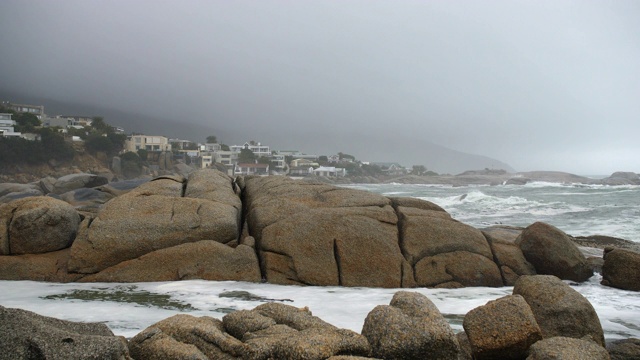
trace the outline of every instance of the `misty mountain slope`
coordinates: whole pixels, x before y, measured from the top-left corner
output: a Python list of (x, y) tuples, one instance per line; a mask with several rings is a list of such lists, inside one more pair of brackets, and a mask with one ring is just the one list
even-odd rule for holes
[(327, 154), (322, 149), (327, 146), (335, 152), (339, 151), (353, 155), (361, 161), (378, 162), (395, 162), (410, 168), (414, 165), (423, 165), (428, 169), (440, 173), (457, 174), (468, 170), (493, 169), (502, 169), (512, 173), (516, 172), (511, 166), (500, 160), (481, 155), (462, 152), (439, 145), (427, 139), (413, 139), (397, 134), (388, 134), (381, 136), (364, 129), (360, 132), (345, 133), (338, 131), (333, 133), (327, 132), (317, 132), (301, 137), (305, 140), (298, 142), (295, 136), (290, 140), (293, 146), (310, 153)]
[(318, 126), (314, 128), (290, 126), (279, 126), (268, 123), (263, 127), (247, 127), (235, 122), (212, 119), (209, 126), (192, 122), (186, 113), (183, 118), (170, 119), (144, 114), (137, 114), (116, 109), (61, 101), (16, 94), (0, 90), (0, 99), (17, 103), (41, 104), (45, 106), (45, 111), (49, 116), (65, 115), (101, 116), (111, 125), (123, 127), (127, 134), (134, 132), (202, 142), (210, 135), (215, 135), (220, 142), (230, 145), (239, 144), (252, 140), (271, 146), (272, 150), (298, 150), (308, 154), (331, 155), (340, 152), (354, 155), (358, 160), (372, 162), (396, 162), (409, 168), (413, 165), (424, 165), (427, 169), (440, 173), (458, 174), (467, 170), (492, 169), (501, 169), (511, 172), (516, 172), (511, 166), (499, 160), (485, 156), (457, 151), (424, 139), (409, 138), (398, 134), (390, 133), (382, 135), (375, 131), (365, 128), (358, 131), (341, 129), (329, 129)]

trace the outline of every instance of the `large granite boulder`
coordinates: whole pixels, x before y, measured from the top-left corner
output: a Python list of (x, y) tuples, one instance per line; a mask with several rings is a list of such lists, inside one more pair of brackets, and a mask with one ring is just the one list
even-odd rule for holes
[(247, 177), (239, 179), (238, 183), (243, 187), (248, 228), (250, 235), (254, 237), (261, 261), (263, 274), (268, 282), (286, 284), (331, 285), (383, 287), (402, 287), (404, 278), (410, 278), (405, 282), (412, 283), (412, 272), (403, 270), (409, 269), (398, 245), (397, 217), (389, 199), (377, 194), (351, 189), (339, 188), (329, 185), (297, 181), (281, 177)]
[[(162, 249), (203, 240), (212, 240), (224, 244), (237, 241), (239, 233), (240, 201), (237, 197), (230, 178), (225, 176), (227, 182), (222, 182), (220, 177), (212, 171), (211, 176), (193, 177), (193, 185), (194, 189), (190, 189), (189, 179), (167, 176), (157, 178), (108, 202), (94, 219), (86, 219), (82, 224), (72, 249), (68, 267), (70, 272), (89, 274), (95, 273), (125, 261), (135, 259), (152, 252)], [(228, 196), (212, 196), (212, 194), (226, 192)]]
[(109, 182), (110, 183), (94, 188), (96, 189), (114, 196), (119, 196), (124, 194), (130, 191), (135, 189), (141, 185), (150, 181), (152, 178), (143, 177), (139, 178), (128, 180)]
[(469, 312), (464, 317), (463, 326), (468, 338), (475, 359), (523, 359), (527, 354), (528, 348), (534, 343), (542, 338), (542, 333), (529, 306), (522, 296), (516, 295), (511, 295), (492, 301)]
[(53, 186), (52, 192), (56, 194), (62, 194), (66, 192), (81, 188), (90, 188), (106, 184), (108, 183), (108, 179), (105, 177), (93, 174), (83, 173), (79, 173), (77, 174), (71, 174), (63, 176), (57, 179)]
[(154, 359), (235, 359), (240, 358), (245, 351), (245, 344), (224, 332), (224, 327), (221, 320), (205, 316), (200, 318), (184, 314), (178, 314), (154, 324), (132, 338), (129, 345), (132, 357), (137, 360)]
[(0, 255), (38, 254), (60, 250), (69, 247), (75, 239), (80, 221), (80, 217), (76, 210), (66, 202), (49, 197), (39, 196), (16, 200), (9, 203), (0, 205)]
[(274, 359), (289, 359), (322, 360), (327, 359), (335, 355), (346, 355), (367, 356), (370, 352), (370, 346), (366, 339), (361, 335), (350, 330), (344, 329), (311, 328), (292, 333), (285, 337), (276, 345), (272, 354)]
[(610, 360), (609, 354), (603, 347), (591, 341), (567, 337), (552, 337), (537, 342), (531, 346), (527, 360), (554, 360), (577, 359), (602, 360)]
[(423, 294), (401, 291), (393, 296), (389, 306), (380, 305), (374, 308), (366, 317), (362, 332), (372, 346), (372, 356), (387, 359), (456, 359), (459, 351), (456, 337), (445, 319), (433, 303)]
[(472, 227), (454, 220), (445, 212), (437, 210), (423, 209), (414, 207), (396, 206), (400, 221), (401, 245), (402, 252), (414, 268), (416, 284), (420, 286), (431, 287), (493, 286), (503, 286), (503, 281), (499, 270), (493, 259), (493, 255), (490, 247), (482, 232)]
[(12, 195), (16, 197), (16, 194), (38, 194), (36, 195), (28, 195), (31, 196), (36, 196), (43, 195), (43, 192), (41, 188), (38, 184), (31, 183), (27, 184), (11, 183), (0, 183), (0, 203), (10, 202), (3, 199), (9, 199)]
[(238, 281), (261, 282), (261, 276), (257, 257), (253, 248), (245, 245), (239, 245), (235, 248), (210, 240), (203, 240), (193, 243), (186, 243), (148, 253), (138, 258), (125, 261), (94, 274), (84, 277), (79, 281), (86, 282), (134, 282), (173, 281), (193, 279), (200, 279), (216, 281)]
[(549, 338), (557, 336), (580, 338), (587, 336), (600, 345), (605, 346), (603, 330), (598, 317), (593, 307), (585, 297), (555, 276), (545, 275), (537, 275), (535, 276), (523, 276), (519, 278), (514, 287), (513, 294), (522, 296), (529, 305), (541, 330), (544, 338)]
[(29, 280), (33, 281), (66, 282), (76, 281), (83, 276), (80, 274), (70, 274), (67, 270), (67, 263), (70, 256), (70, 248), (41, 254), (32, 254), (16, 255), (0, 256), (0, 280)]
[(35, 196), (41, 196), (45, 194), (40, 187), (36, 184), (31, 183), (31, 184), (4, 183), (0, 183), (0, 204), (4, 203), (8, 203), (14, 200)]
[(601, 180), (602, 183), (606, 185), (640, 185), (640, 175), (636, 173), (632, 172), (615, 172), (607, 178)]
[(536, 271), (532, 264), (528, 262), (519, 246), (515, 244), (515, 241), (522, 231), (518, 229), (509, 229), (505, 228), (501, 229), (496, 228), (492, 229), (483, 229), (482, 231), (486, 238), (492, 250), (496, 262), (500, 270), (503, 280), (505, 286), (513, 286), (518, 278), (523, 275), (535, 275)]
[(96, 213), (100, 211), (105, 203), (114, 198), (114, 195), (107, 192), (102, 191), (97, 188), (80, 188), (58, 195), (57, 198), (66, 202), (73, 206), (77, 211), (91, 213)]
[(39, 315), (29, 311), (7, 308), (0, 306), (0, 323), (2, 327), (0, 334), (0, 360), (29, 359), (102, 359), (106, 360), (115, 359), (130, 359), (126, 339), (114, 336), (106, 325), (99, 323), (81, 323), (66, 321)]
[(613, 340), (615, 341), (608, 342), (606, 347), (612, 360), (625, 360), (640, 359), (640, 339), (636, 338), (628, 338), (630, 339)]
[(604, 285), (618, 288), (626, 290), (640, 291), (640, 253), (628, 250), (620, 249), (605, 249), (604, 262), (602, 269), (602, 273), (603, 279), (601, 283)]
[(538, 274), (554, 275), (564, 280), (571, 280), (580, 282), (585, 281), (593, 275), (593, 272), (585, 257), (571, 240), (569, 236), (555, 227), (541, 222), (537, 222), (524, 229), (516, 241), (516, 243), (521, 249), (527, 261), (531, 263)]
[(259, 306), (252, 310), (238, 311), (224, 316), (223, 321), (225, 329), (236, 338), (242, 340), (246, 348), (242, 358), (255, 360), (264, 359), (326, 359), (336, 355), (367, 356), (370, 352), (370, 346), (365, 337), (352, 331), (344, 329), (339, 329), (314, 316), (307, 308), (299, 308), (279, 303), (268, 303)]

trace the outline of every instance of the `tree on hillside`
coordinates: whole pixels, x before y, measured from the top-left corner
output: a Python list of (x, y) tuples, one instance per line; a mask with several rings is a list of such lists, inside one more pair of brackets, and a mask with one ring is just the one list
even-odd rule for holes
[(141, 161), (146, 161), (148, 156), (148, 151), (145, 149), (142, 148), (137, 150), (137, 153)]
[(340, 160), (349, 160), (354, 161), (356, 160), (355, 156), (340, 152), (338, 154)]
[(206, 137), (206, 142), (210, 144), (214, 144), (217, 143), (217, 137), (213, 135), (210, 135)]
[(41, 139), (32, 141), (17, 137), (6, 137), (0, 136), (0, 167), (8, 165), (13, 165), (25, 163), (32, 164), (40, 164), (45, 163), (50, 160), (65, 161), (71, 160), (75, 154), (71, 144), (65, 141), (63, 135), (49, 128), (39, 130)]
[(16, 125), (15, 130), (18, 132), (34, 132), (36, 127), (40, 126), (41, 122), (35, 115), (27, 113), (20, 113), (15, 115), (11, 117), (16, 121)]
[(185, 144), (183, 148), (183, 150), (196, 150), (198, 149), (198, 145), (196, 143), (190, 142), (186, 144)]
[(113, 133), (114, 131), (111, 125), (110, 125), (105, 122), (103, 117), (93, 117), (92, 120), (91, 127), (97, 132), (100, 134), (106, 134)]
[(228, 145), (224, 144), (220, 144), (222, 152), (223, 151), (230, 151), (230, 149)]
[(423, 175), (426, 173), (427, 169), (424, 165), (413, 165), (412, 169), (411, 174), (416, 175)]
[(243, 148), (240, 153), (238, 157), (238, 162), (241, 163), (254, 163), (256, 159), (256, 155), (250, 149), (244, 148)]
[(104, 152), (109, 155), (115, 155), (123, 149), (125, 140), (126, 140), (126, 135), (122, 134), (110, 133), (105, 136), (104, 134), (92, 133), (86, 137), (85, 142), (85, 147), (89, 152), (94, 154), (98, 152)]

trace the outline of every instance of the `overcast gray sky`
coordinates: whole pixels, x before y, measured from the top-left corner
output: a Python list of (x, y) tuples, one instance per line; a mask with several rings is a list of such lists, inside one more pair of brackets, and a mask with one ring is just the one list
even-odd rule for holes
[[(617, 170), (640, 172), (640, 1), (226, 1), (181, 1), (1, 0), (0, 11), (0, 89), (59, 100), (86, 103), (208, 125), (215, 131), (238, 134), (239, 139), (221, 139), (230, 142), (254, 139), (281, 148), (294, 148), (321, 153), (323, 144), (341, 147), (334, 152), (368, 148), (386, 160), (414, 156), (421, 141), (430, 141), (460, 151), (484, 155), (504, 161), (517, 170), (559, 170), (582, 174), (607, 174)], [(344, 142), (333, 145), (331, 138)]]

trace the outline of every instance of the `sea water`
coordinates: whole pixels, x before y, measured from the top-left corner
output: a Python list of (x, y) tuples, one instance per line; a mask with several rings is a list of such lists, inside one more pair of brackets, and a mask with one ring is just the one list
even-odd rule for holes
[[(115, 334), (131, 337), (153, 323), (179, 313), (220, 318), (232, 311), (253, 308), (270, 300), (298, 307), (308, 307), (315, 315), (336, 326), (360, 332), (366, 316), (375, 306), (388, 304), (397, 289), (289, 286), (240, 282), (189, 280), (190, 281), (124, 284), (120, 283), (64, 284), (25, 281), (0, 281), (0, 305), (29, 310), (44, 315), (74, 321), (104, 322)], [(386, 184), (348, 186), (391, 196), (409, 196), (429, 200), (441, 206), (457, 219), (479, 228), (497, 224), (526, 226), (536, 221), (549, 223), (572, 235), (605, 235), (640, 241), (640, 187), (628, 186), (594, 186), (535, 183), (522, 186), (482, 186), (464, 187)], [(597, 273), (587, 282), (580, 284), (568, 283), (587, 298), (596, 310), (608, 339), (640, 337), (640, 293), (605, 287), (599, 284), (601, 278)], [(472, 287), (460, 289), (407, 289), (421, 293), (431, 299), (448, 320), (455, 331), (461, 331), (463, 317), (468, 311), (491, 300), (511, 294), (512, 287), (494, 288)]]

